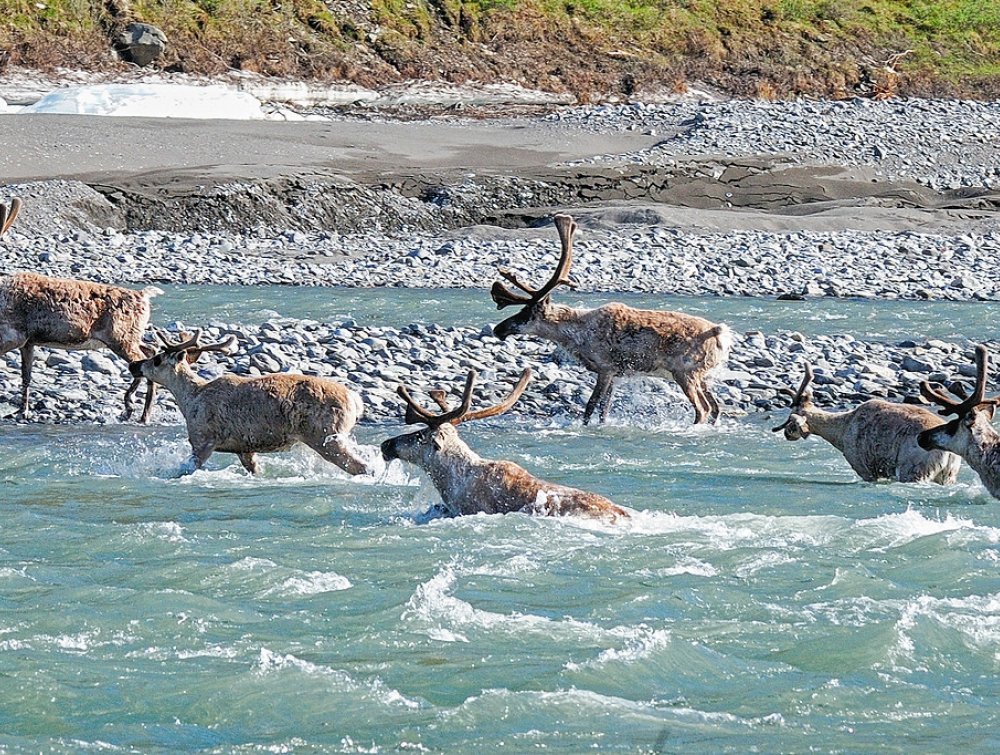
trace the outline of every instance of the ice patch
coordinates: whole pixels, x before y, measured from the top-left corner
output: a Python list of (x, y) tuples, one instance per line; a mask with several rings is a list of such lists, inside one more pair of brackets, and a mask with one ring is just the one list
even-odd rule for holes
[(130, 117), (212, 119), (257, 120), (265, 117), (259, 101), (253, 96), (222, 85), (201, 86), (174, 84), (111, 84), (63, 88), (49, 93), (37, 102), (22, 109), (22, 113), (69, 114)]

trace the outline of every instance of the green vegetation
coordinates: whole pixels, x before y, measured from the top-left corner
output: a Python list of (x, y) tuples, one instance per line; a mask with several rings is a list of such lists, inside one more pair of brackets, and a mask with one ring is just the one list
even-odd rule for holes
[(994, 97), (1000, 90), (1000, 2), (975, 0), (359, 0), (13, 0), (5, 0), (6, 20), (0, 27), (0, 61), (5, 50), (13, 63), (32, 66), (110, 67), (116, 64), (108, 52), (110, 34), (131, 20), (147, 21), (164, 29), (170, 42), (165, 68), (213, 74), (236, 68), (277, 75), (349, 78), (369, 85), (412, 77), (452, 80), (504, 80), (550, 89), (570, 89), (585, 97), (649, 86), (678, 86), (698, 78), (742, 95), (787, 96), (804, 93), (846, 97), (863, 85), (884, 93), (971, 94)]

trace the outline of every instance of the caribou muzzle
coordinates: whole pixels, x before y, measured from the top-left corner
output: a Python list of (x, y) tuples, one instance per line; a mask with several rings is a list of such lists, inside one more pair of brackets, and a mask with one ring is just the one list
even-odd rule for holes
[(380, 446), (381, 453), (384, 460), (389, 461), (400, 458), (396, 447), (396, 442), (399, 438), (390, 438), (381, 443)]
[(493, 329), (494, 336), (501, 340), (505, 340), (508, 336), (520, 334), (524, 325), (531, 320), (530, 307), (525, 307), (521, 311), (497, 324)]

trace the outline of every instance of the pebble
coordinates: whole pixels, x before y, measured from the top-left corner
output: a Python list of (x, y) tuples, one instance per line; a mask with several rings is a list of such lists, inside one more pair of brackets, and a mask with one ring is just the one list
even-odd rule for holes
[(664, 164), (686, 156), (719, 154), (729, 156), (782, 155), (791, 162), (872, 167), (888, 178), (912, 180), (939, 191), (966, 188), (1000, 188), (1000, 168), (995, 145), (1000, 142), (1000, 101), (900, 99), (877, 101), (858, 99), (832, 101), (800, 100), (782, 101), (738, 100), (710, 103), (619, 104), (564, 109), (547, 120), (604, 134), (634, 129), (664, 135), (662, 142), (631, 159)]
[[(579, 232), (575, 241), (573, 277), (581, 291), (616, 291), (686, 295), (728, 295), (772, 298), (782, 292), (793, 298), (839, 298), (844, 297), (953, 301), (1000, 300), (1000, 277), (995, 275), (994, 260), (1000, 257), (1000, 230), (982, 232), (971, 245), (964, 236), (913, 232), (804, 232), (733, 231), (725, 233), (683, 233), (661, 227), (626, 226), (613, 230), (594, 229)], [(551, 229), (540, 229), (538, 238), (512, 237), (439, 239), (419, 235), (342, 234), (335, 239), (311, 233), (299, 247), (285, 237), (231, 236), (227, 239), (239, 250), (239, 262), (205, 244), (205, 236), (146, 231), (126, 235), (132, 251), (124, 263), (108, 252), (104, 238), (87, 247), (65, 234), (31, 237), (8, 232), (0, 265), (0, 274), (29, 270), (60, 277), (74, 277), (140, 287), (155, 283), (198, 284), (387, 287), (488, 288), (502, 266), (531, 281), (556, 264), (551, 250), (557, 243)], [(948, 256), (947, 263), (915, 265), (898, 249), (910, 245), (927, 258)], [(439, 246), (432, 258), (406, 256), (426, 241)], [(298, 255), (317, 255), (323, 262), (294, 258)], [(282, 259), (280, 275), (276, 274), (275, 259)], [(941, 264), (947, 264), (947, 277), (941, 274)], [(60, 249), (43, 261), (39, 257)]]
[[(0, 274), (25, 270), (140, 287), (155, 283), (375, 287), (469, 287), (487, 290), (501, 265), (532, 281), (554, 264), (558, 248), (552, 228), (539, 228), (537, 235), (415, 231), (385, 232), (377, 224), (363, 233), (248, 233), (79, 230), (28, 236), (14, 227), (4, 238)], [(995, 262), (1000, 256), (1000, 229), (976, 233), (870, 232), (682, 232), (661, 225), (582, 228), (575, 240), (573, 277), (582, 291), (715, 295), (944, 300), (1000, 300)], [(685, 155), (783, 155), (792, 163), (866, 166), (887, 177), (915, 180), (936, 190), (1000, 188), (1000, 103), (914, 100), (819, 102), (742, 102), (608, 105), (564, 110), (549, 119), (559, 128), (619, 132), (630, 129), (658, 135), (657, 145), (634, 155), (593, 158), (666, 165)], [(478, 395), (500, 395), (528, 365), (537, 375), (514, 411), (527, 416), (580, 415), (595, 379), (567, 354), (538, 339), (513, 338), (501, 343), (483, 326), (447, 329), (430, 324), (372, 328), (351, 320), (332, 323), (272, 319), (259, 325), (215, 323), (205, 329), (208, 337), (238, 336), (241, 353), (198, 366), (206, 376), (229, 370), (246, 376), (281, 371), (329, 376), (363, 392), (367, 405), (366, 421), (397, 421), (402, 411), (394, 390), (401, 378), (418, 391), (437, 386), (458, 387), (467, 368), (490, 376)], [(776, 410), (788, 403), (777, 389), (798, 387), (805, 362), (814, 365), (817, 400), (831, 407), (849, 407), (870, 396), (915, 400), (921, 380), (975, 375), (968, 344), (914, 339), (893, 344), (857, 340), (843, 333), (808, 338), (799, 333), (760, 333), (737, 334), (729, 364), (716, 375), (716, 390), (729, 415)], [(124, 363), (104, 352), (47, 352), (44, 365), (36, 365), (33, 384), (35, 422), (116, 422), (129, 377)], [(17, 403), (19, 356), (13, 352), (0, 358), (1, 401)], [(643, 399), (688, 405), (674, 384), (651, 391), (644, 382)], [(156, 421), (181, 421), (168, 392), (159, 391)], [(477, 188), (471, 183), (442, 190), (442, 206)]]
[[(525, 365), (533, 368), (535, 377), (513, 411), (519, 415), (542, 419), (557, 414), (579, 417), (594, 385), (594, 375), (552, 344), (528, 337), (514, 337), (502, 342), (480, 328), (441, 328), (414, 324), (398, 328), (308, 322), (286, 319), (256, 325), (217, 323), (204, 329), (208, 340), (236, 334), (240, 351), (234, 355), (204, 354), (198, 370), (207, 380), (227, 371), (249, 376), (279, 372), (326, 376), (361, 392), (366, 402), (365, 422), (398, 422), (403, 412), (395, 390), (401, 382), (425, 397), (427, 390), (438, 386), (458, 392), (467, 369), (480, 372), (479, 401), (496, 401), (515, 383)], [(840, 334), (806, 337), (794, 332), (754, 333), (735, 335), (729, 363), (714, 375), (715, 391), (729, 417), (778, 410), (789, 403), (779, 388), (798, 388), (806, 362), (814, 366), (817, 401), (827, 408), (849, 408), (870, 397), (883, 397), (894, 401), (917, 400), (921, 380), (950, 381), (975, 376), (968, 344), (938, 341), (891, 344), (864, 341)], [(126, 363), (103, 353), (54, 351), (34, 371), (32, 394), (33, 422), (116, 423), (129, 379)], [(675, 384), (639, 376), (625, 380), (642, 381), (635, 391), (628, 391), (631, 404), (646, 402), (672, 404), (680, 416), (687, 417), (688, 404)], [(19, 387), (19, 358), (14, 351), (0, 358), (0, 383), (8, 395), (0, 395), (0, 402), (15, 404)], [(182, 422), (168, 391), (159, 391), (154, 422)], [(385, 345), (377, 357), (362, 353), (366, 341)], [(262, 343), (263, 336), (278, 333), (279, 341)], [(991, 351), (1000, 344), (986, 342)]]

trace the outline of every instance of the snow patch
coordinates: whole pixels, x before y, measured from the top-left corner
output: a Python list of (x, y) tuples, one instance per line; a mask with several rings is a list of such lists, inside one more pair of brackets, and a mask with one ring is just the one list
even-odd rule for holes
[(21, 109), (22, 113), (70, 114), (130, 117), (254, 120), (265, 118), (260, 101), (251, 95), (222, 85), (201, 86), (177, 84), (148, 84), (115, 84), (72, 87), (56, 90), (44, 96), (36, 103)]

